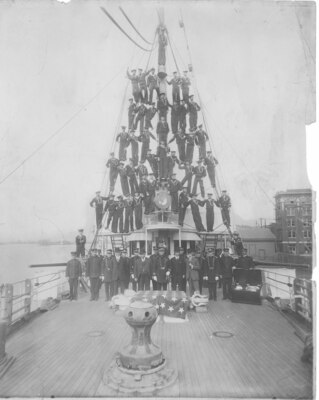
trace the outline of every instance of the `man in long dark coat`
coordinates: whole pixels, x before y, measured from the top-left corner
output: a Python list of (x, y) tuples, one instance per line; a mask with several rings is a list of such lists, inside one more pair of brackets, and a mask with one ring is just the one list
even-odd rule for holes
[(97, 254), (97, 249), (92, 249), (92, 255), (88, 258), (86, 266), (86, 276), (88, 276), (90, 280), (90, 286), (91, 296), (90, 301), (97, 301), (99, 297), (100, 281), (100, 277), (102, 273), (102, 260)]
[(103, 216), (104, 215), (103, 210), (103, 202), (104, 200), (108, 200), (108, 198), (100, 195), (101, 192), (97, 190), (96, 195), (91, 201), (90, 204), (91, 207), (95, 207), (96, 217), (96, 223), (97, 229), (100, 229), (101, 227)]
[(171, 200), (172, 200), (171, 204), (171, 208), (172, 212), (177, 213), (178, 213), (179, 208), (178, 201), (178, 192), (183, 189), (180, 181), (176, 179), (176, 175), (174, 172), (171, 176), (171, 179), (168, 180), (168, 189), (171, 196)]
[(112, 250), (108, 249), (106, 253), (106, 257), (103, 259), (102, 266), (103, 277), (105, 289), (105, 301), (110, 301), (114, 294), (113, 291), (112, 277), (113, 273), (113, 257)]
[(213, 231), (214, 221), (214, 204), (215, 202), (212, 196), (212, 193), (208, 193), (208, 198), (204, 200), (203, 201), (204, 205), (206, 205), (206, 216), (207, 232), (211, 232)]
[(183, 248), (179, 248), (179, 249), (175, 251), (175, 256), (170, 260), (170, 264), (172, 281), (172, 290), (186, 291), (186, 258), (183, 251), (182, 252)]
[(110, 152), (110, 157), (107, 162), (106, 165), (107, 168), (110, 168), (109, 176), (110, 188), (110, 192), (113, 192), (114, 190), (118, 174), (118, 172), (119, 160), (115, 157), (114, 152)]
[(125, 215), (124, 232), (127, 233), (130, 231), (134, 231), (133, 217), (134, 213), (134, 209), (135, 203), (133, 198), (132, 195), (128, 195), (126, 200), (124, 202), (125, 211)]
[(216, 187), (215, 172), (215, 168), (218, 163), (218, 160), (212, 155), (212, 151), (208, 150), (206, 156), (204, 159), (204, 165), (206, 165), (207, 171), (208, 176), (212, 187), (214, 188)]
[(156, 259), (159, 257), (158, 250), (159, 249), (155, 246), (153, 246), (153, 253), (150, 257), (150, 267), (152, 279), (152, 282), (153, 290), (157, 290), (157, 283), (154, 279), (153, 272), (155, 268)]
[(83, 229), (79, 229), (78, 232), (80, 233), (76, 236), (75, 240), (76, 244), (76, 256), (79, 257), (84, 257), (85, 255), (85, 251), (86, 237), (83, 233)]
[(222, 279), (223, 295), (223, 300), (230, 298), (230, 294), (232, 281), (232, 271), (234, 266), (235, 268), (235, 260), (230, 256), (228, 248), (224, 248), (222, 256), (220, 258), (220, 271)]
[(217, 283), (219, 279), (220, 269), (220, 260), (219, 258), (215, 256), (215, 247), (214, 249), (213, 247), (208, 249), (207, 254), (205, 267), (206, 267), (204, 271), (204, 278), (208, 283), (209, 296), (209, 300), (217, 300)]
[(205, 229), (202, 223), (201, 214), (200, 216), (199, 206), (203, 206), (203, 202), (199, 201), (196, 197), (197, 197), (197, 194), (192, 192), (191, 199), (188, 203), (191, 207), (192, 214), (195, 225), (197, 231), (201, 232), (205, 231)]
[(189, 203), (189, 198), (187, 194), (187, 187), (183, 187), (182, 190), (182, 191), (179, 196), (179, 219), (178, 221), (179, 225), (183, 226), (184, 221), (187, 208), (187, 207)]
[(71, 253), (72, 259), (67, 262), (66, 271), (66, 277), (67, 277), (69, 281), (70, 293), (69, 299), (70, 301), (75, 300), (77, 300), (78, 296), (78, 286), (79, 278), (81, 277), (82, 273), (82, 269), (81, 262), (75, 257), (77, 257), (77, 253), (73, 251)]
[(129, 137), (128, 132), (125, 131), (126, 127), (124, 126), (122, 126), (122, 132), (119, 133), (116, 137), (116, 142), (119, 142), (119, 157), (118, 155), (119, 161), (126, 161), (127, 157), (127, 150), (126, 150), (129, 144)]
[(159, 251), (159, 255), (154, 261), (152, 272), (152, 280), (156, 282), (157, 290), (167, 290), (167, 285), (168, 279), (170, 274), (169, 259), (165, 254), (165, 248), (160, 246)]
[(130, 261), (128, 257), (127, 256), (127, 252), (124, 248), (121, 252), (121, 261), (119, 264), (118, 272), (119, 282), (119, 287), (122, 294), (124, 293), (125, 289), (129, 289), (128, 288), (130, 277)]
[(139, 250), (137, 249), (135, 249), (133, 255), (130, 259), (130, 280), (132, 283), (132, 287), (135, 292), (137, 289), (137, 282), (135, 279), (134, 272), (136, 263), (140, 260)]
[(146, 291), (150, 290), (151, 268), (151, 263), (149, 258), (145, 257), (145, 250), (141, 250), (140, 253), (140, 259), (135, 262), (134, 267), (134, 273), (133, 271), (135, 281), (138, 283), (138, 290), (141, 291)]

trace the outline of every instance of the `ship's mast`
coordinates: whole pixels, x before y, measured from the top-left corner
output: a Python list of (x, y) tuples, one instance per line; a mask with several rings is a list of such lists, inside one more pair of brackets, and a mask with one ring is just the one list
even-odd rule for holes
[(167, 75), (166, 70), (166, 47), (168, 42), (167, 33), (167, 29), (164, 23), (164, 8), (158, 9), (159, 24), (157, 29), (158, 39), (158, 69), (159, 87), (160, 93), (166, 93), (167, 89), (166, 78)]

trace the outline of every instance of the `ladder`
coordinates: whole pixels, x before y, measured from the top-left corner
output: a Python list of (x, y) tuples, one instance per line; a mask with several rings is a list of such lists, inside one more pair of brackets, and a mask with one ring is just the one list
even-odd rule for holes
[(126, 240), (124, 239), (124, 235), (120, 233), (118, 234), (114, 233), (116, 234), (110, 234), (110, 238), (113, 251), (114, 254), (115, 248), (125, 248), (126, 246)]

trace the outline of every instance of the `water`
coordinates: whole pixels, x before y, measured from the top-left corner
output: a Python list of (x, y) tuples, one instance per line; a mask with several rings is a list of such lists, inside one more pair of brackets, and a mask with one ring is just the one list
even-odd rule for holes
[(0, 246), (0, 284), (7, 283), (11, 283), (40, 275), (44, 275), (59, 270), (64, 269), (64, 267), (51, 267), (47, 268), (43, 267), (39, 268), (29, 268), (30, 264), (62, 263), (68, 261), (71, 257), (70, 252), (75, 250), (75, 245), (50, 245), (44, 246), (36, 244), (5, 244)]

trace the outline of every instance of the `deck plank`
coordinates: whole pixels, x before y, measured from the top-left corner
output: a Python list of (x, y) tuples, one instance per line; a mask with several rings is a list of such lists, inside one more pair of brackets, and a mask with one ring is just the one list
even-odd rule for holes
[[(152, 332), (153, 342), (161, 346), (163, 352), (178, 372), (177, 390), (181, 397), (267, 398), (271, 397), (284, 398), (310, 398), (312, 394), (312, 371), (310, 366), (304, 364), (300, 361), (303, 345), (290, 324), (276, 311), (266, 304), (261, 306), (238, 304), (220, 300), (221, 294), (218, 290), (218, 302), (210, 302), (208, 313), (199, 314), (190, 311), (188, 322), (178, 324), (159, 322), (155, 323)], [(78, 397), (103, 395), (103, 374), (110, 364), (116, 352), (130, 340), (130, 329), (122, 317), (110, 310), (102, 299), (97, 302), (89, 302), (87, 297), (83, 297), (77, 302), (62, 302), (58, 308), (48, 312), (23, 327), (8, 338), (6, 351), (16, 357), (16, 361), (0, 382), (0, 396), (28, 397), (71, 396)], [(234, 336), (228, 339), (218, 338), (212, 335), (217, 331), (230, 331)], [(93, 331), (101, 332), (101, 336), (89, 336)]]

